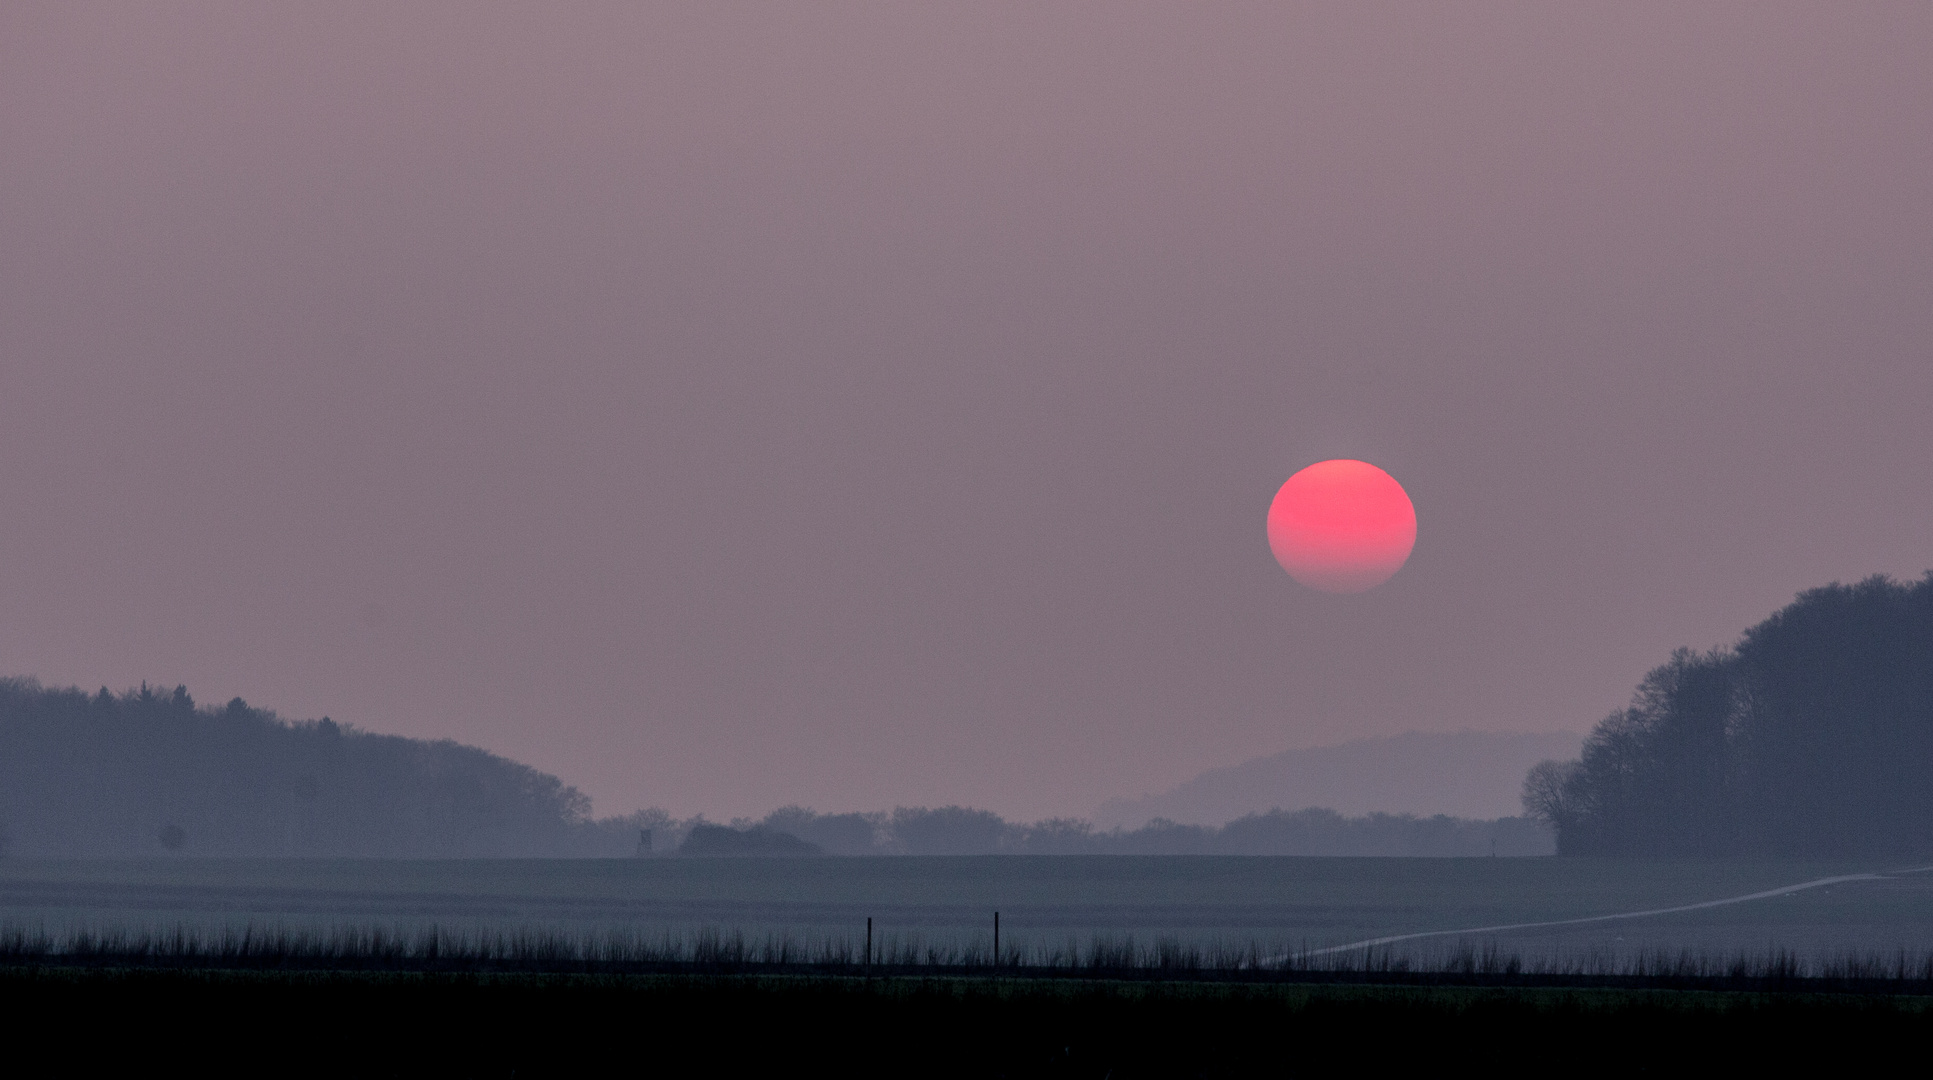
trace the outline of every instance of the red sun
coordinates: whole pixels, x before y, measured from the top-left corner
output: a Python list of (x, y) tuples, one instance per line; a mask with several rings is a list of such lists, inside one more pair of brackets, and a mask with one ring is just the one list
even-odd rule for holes
[(1293, 474), (1278, 491), (1267, 514), (1268, 540), (1275, 557), (1295, 580), (1312, 588), (1331, 593), (1360, 593), (1388, 581), (1404, 564), (1414, 547), (1417, 525), (1414, 507), (1403, 487), (1385, 471), (1364, 461), (1336, 459), (1313, 464)]

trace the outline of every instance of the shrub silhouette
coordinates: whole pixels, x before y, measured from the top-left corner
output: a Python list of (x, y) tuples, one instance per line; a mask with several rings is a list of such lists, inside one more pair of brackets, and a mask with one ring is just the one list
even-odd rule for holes
[(720, 825), (700, 824), (692, 827), (678, 850), (680, 855), (693, 856), (793, 856), (822, 854), (822, 849), (791, 834), (760, 826), (742, 830)]

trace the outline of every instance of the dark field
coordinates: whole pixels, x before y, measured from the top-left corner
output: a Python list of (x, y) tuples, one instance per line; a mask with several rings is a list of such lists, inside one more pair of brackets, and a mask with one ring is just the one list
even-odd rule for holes
[(1887, 872), (1882, 876), (1721, 907), (1637, 919), (1426, 938), (1385, 946), (1383, 954), (1423, 965), (1476, 949), (1556, 961), (1690, 954), (1711, 957), (1793, 955), (1818, 960), (1933, 954), (1933, 875), (1869, 862), (1535, 858), (1465, 859), (1045, 856), (892, 858), (517, 860), (242, 860), (48, 861), (0, 860), (0, 928), (31, 935), (304, 935), (314, 938), (381, 932), (399, 940), (437, 934), (446, 941), (546, 938), (663, 951), (724, 939), (811, 955), (855, 955), (872, 918), (879, 955), (988, 955), (993, 911), (1002, 912), (1004, 959), (1039, 964), (1107, 942), (1146, 954), (1162, 945), (1230, 955), (1278, 956), (1384, 936), (1577, 918), (1718, 900), (1839, 875)]
[(190, 1064), (200, 1073), (502, 1076), (831, 1073), (845, 1075), (1137, 1077), (1145, 1076), (1328, 1075), (1393, 1067), (1598, 1075), (1816, 1063), (1843, 1070), (1916, 1049), (1933, 1031), (1933, 1002), (1921, 997), (1600, 990), (1437, 988), (952, 978), (910, 979), (637, 976), (627, 977), (157, 971), (0, 968), (0, 999), (14, 1033), (88, 1066)]
[[(93, 1065), (178, 1058), (206, 1072), (493, 1076), (690, 1073), (1120, 1077), (1294, 1075), (1415, 1068), (1596, 1075), (1816, 1064), (1838, 1070), (1923, 1045), (1933, 1025), (1933, 875), (1854, 863), (1516, 859), (983, 857), (505, 861), (0, 861), (0, 1005), (13, 1030)], [(1586, 916), (1704, 902), (1876, 869), (1900, 872), (1698, 911), (1565, 927), (1449, 935), (1313, 956), (1307, 950), (1380, 936)], [(875, 963), (865, 965), (865, 918), (875, 919)], [(992, 911), (1003, 912), (998, 968), (991, 945)]]

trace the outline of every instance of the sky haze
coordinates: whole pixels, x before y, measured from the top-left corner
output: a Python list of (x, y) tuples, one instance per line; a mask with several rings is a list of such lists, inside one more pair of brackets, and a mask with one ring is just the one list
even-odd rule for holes
[[(0, 672), (89, 687), (150, 682), (373, 730), (468, 741), (562, 776), (611, 814), (651, 805), (726, 818), (797, 802), (825, 811), (968, 803), (1017, 819), (1079, 813), (1266, 753), (1411, 731), (1583, 732), (1676, 645), (1720, 645), (1814, 584), (1933, 568), (1933, 124), (1933, 8), (1920, 4), (519, 5), (9, 3), (0, 14)], [(1263, 520), (1277, 485), (1324, 458), (1373, 461), (1408, 489), (1419, 523), (1410, 564), (1371, 593), (1331, 597), (1295, 585), (1270, 556)]]

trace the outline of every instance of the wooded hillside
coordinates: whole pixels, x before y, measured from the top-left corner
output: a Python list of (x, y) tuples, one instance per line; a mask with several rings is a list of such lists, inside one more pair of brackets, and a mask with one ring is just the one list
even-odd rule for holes
[(362, 732), (328, 720), (291, 723), (237, 699), (215, 709), (198, 707), (183, 686), (161, 694), (146, 687), (125, 694), (44, 688), (31, 680), (0, 679), (0, 824), (9, 850), (24, 856), (137, 856), (176, 851), (192, 855), (481, 856), (629, 852), (637, 834), (624, 823), (592, 823), (589, 799), (553, 776), (473, 747)]
[(1811, 590), (1745, 634), (1732, 648), (1700, 653), (1682, 648), (1641, 682), (1631, 705), (1599, 722), (1576, 762), (1542, 762), (1526, 777), (1525, 810), (1556, 826), (1561, 853), (1685, 855), (1914, 855), (1933, 852), (1933, 574), (1908, 585), (1881, 577)]

